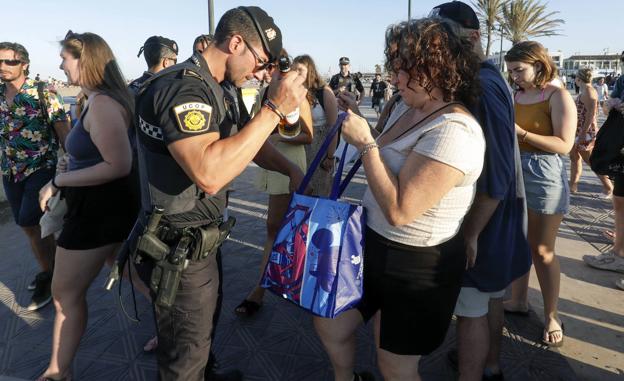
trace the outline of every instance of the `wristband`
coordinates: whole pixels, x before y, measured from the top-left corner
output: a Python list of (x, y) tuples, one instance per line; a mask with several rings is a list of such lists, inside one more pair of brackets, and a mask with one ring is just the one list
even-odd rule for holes
[(361, 158), (365, 155), (372, 150), (376, 148), (379, 148), (378, 144), (376, 142), (372, 142), (365, 145), (362, 149), (359, 156)]
[(523, 142), (524, 143), (528, 134), (528, 131), (525, 131), (521, 138), (521, 142)]
[(56, 184), (55, 178), (56, 180), (56, 175), (54, 178), (53, 176), (51, 183), (54, 188), (59, 189), (61, 188)]
[(273, 102), (268, 99), (266, 99), (263, 104), (264, 107), (266, 107), (275, 113), (280, 119), (280, 120), (285, 118), (285, 116), (278, 108)]

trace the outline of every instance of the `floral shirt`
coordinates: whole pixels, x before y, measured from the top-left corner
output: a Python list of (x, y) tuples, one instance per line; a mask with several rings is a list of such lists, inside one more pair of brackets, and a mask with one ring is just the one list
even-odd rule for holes
[(7, 176), (15, 182), (21, 181), (37, 170), (43, 168), (55, 168), (57, 160), (57, 151), (59, 147), (56, 135), (53, 130), (53, 123), (67, 120), (61, 97), (49, 91), (47, 83), (43, 92), (48, 113), (49, 120), (45, 120), (40, 105), (36, 82), (28, 78), (14, 98), (13, 104), (9, 106), (5, 97), (6, 85), (0, 83), (0, 148), (1, 152), (0, 169), (3, 175)]

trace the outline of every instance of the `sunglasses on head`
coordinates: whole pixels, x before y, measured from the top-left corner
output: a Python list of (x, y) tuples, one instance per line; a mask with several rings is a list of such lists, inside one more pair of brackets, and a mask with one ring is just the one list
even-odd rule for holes
[(73, 31), (69, 30), (68, 31), (65, 36), (64, 39), (65, 40), (75, 39), (81, 42), (82, 42), (82, 39), (80, 38), (80, 34), (72, 32)]
[(0, 59), (0, 64), (4, 63), (5, 64), (8, 66), (16, 66), (24, 62), (20, 61), (22, 60), (6, 59)]

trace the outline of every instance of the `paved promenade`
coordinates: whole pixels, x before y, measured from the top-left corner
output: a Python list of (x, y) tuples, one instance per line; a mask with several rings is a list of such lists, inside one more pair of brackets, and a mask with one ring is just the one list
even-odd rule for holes
[[(528, 318), (506, 316), (501, 366), (507, 380), (624, 380), (624, 291), (615, 289), (614, 281), (624, 275), (591, 269), (582, 262), (581, 255), (602, 253), (611, 247), (600, 233), (613, 225), (610, 202), (599, 198), (600, 187), (596, 178), (586, 168), (579, 191), (571, 200), (573, 206), (560, 230), (557, 247), (562, 269), (560, 310), (566, 329), (565, 345), (559, 350), (548, 350), (540, 342), (543, 325), (542, 300), (534, 273), (531, 278), (530, 300), (532, 311)], [(251, 319), (239, 319), (232, 311), (257, 281), (264, 237), (267, 196), (255, 190), (254, 180), (259, 168), (250, 165), (233, 186), (230, 211), (239, 220), (230, 239), (224, 246), (224, 281), (225, 299), (214, 345), (221, 367), (242, 369), (246, 380), (305, 380), (316, 381), (331, 380), (331, 367), (311, 324), (310, 316), (286, 302), (268, 293), (261, 311)], [(21, 307), (28, 303), (30, 294), (25, 288), (37, 272), (37, 267), (24, 236), (12, 221), (7, 204), (0, 204), (0, 256), (4, 264), (0, 267), (0, 381), (33, 379), (44, 370), (49, 359), (54, 308), (50, 305), (38, 312), (27, 312)], [(90, 320), (73, 366), (74, 379), (91, 381), (118, 380), (156, 380), (155, 355), (142, 353), (142, 346), (155, 333), (151, 309), (145, 299), (137, 295), (140, 323), (130, 321), (119, 307), (117, 292), (105, 292), (102, 286), (109, 270), (105, 268), (88, 292)], [(455, 380), (456, 375), (446, 362), (446, 352), (455, 345), (455, 323), (452, 324), (443, 347), (421, 361), (421, 372), (425, 380)], [(357, 369), (372, 371), (382, 380), (376, 369), (371, 328), (367, 326), (359, 331)], [(346, 195), (347, 199), (361, 199), (365, 186), (365, 179), (361, 171), (355, 178)], [(122, 296), (126, 310), (133, 311), (128, 283), (123, 284)], [(367, 117), (375, 115), (368, 108)]]

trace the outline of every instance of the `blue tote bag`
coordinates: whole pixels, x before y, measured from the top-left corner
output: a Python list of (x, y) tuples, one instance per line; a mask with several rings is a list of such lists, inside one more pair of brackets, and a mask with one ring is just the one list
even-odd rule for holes
[(270, 256), (260, 285), (318, 316), (332, 318), (344, 311), (352, 308), (361, 300), (363, 289), (362, 285), (365, 214), (363, 207), (338, 200), (342, 193), (361, 164), (358, 159), (342, 183), (341, 179), (346, 153), (346, 146), (343, 152), (333, 183), (332, 190), (329, 198), (303, 195), (314, 172), (325, 155), (331, 141), (338, 132), (346, 114), (339, 117), (309, 168), (298, 190), (293, 195), (279, 231), (276, 236)]

